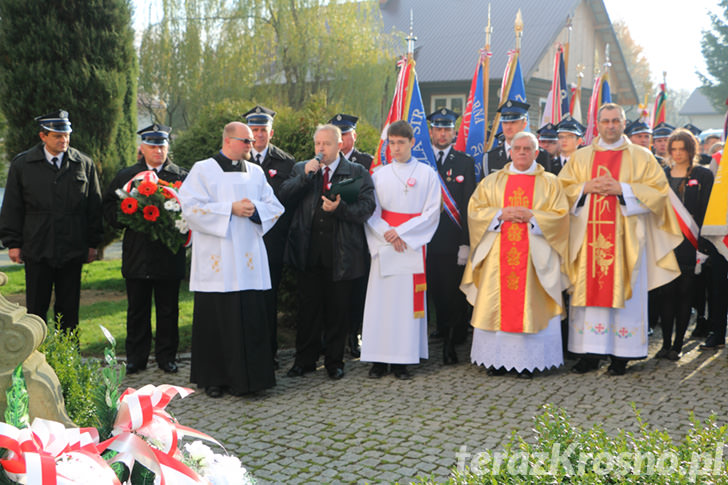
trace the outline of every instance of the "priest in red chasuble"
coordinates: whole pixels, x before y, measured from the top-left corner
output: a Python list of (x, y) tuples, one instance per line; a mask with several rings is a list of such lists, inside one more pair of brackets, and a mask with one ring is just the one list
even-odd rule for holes
[(624, 375), (628, 360), (646, 358), (648, 348), (647, 292), (672, 280), (681, 274), (672, 250), (682, 241), (682, 235), (668, 197), (669, 186), (663, 169), (648, 150), (631, 142), (624, 134), (625, 114), (619, 105), (608, 103), (599, 108), (597, 120), (598, 137), (588, 146), (576, 151), (559, 176), (570, 205), (570, 225), (568, 259), (565, 264), (572, 286), (568, 349), (581, 357), (572, 370), (578, 374), (598, 369), (599, 358), (610, 356), (609, 375)]
[(563, 365), (560, 322), (562, 311), (562, 291), (568, 283), (568, 278), (561, 273), (561, 262), (565, 259), (568, 243), (568, 203), (556, 176), (547, 172), (536, 161), (538, 142), (531, 133), (521, 132), (512, 137), (510, 164), (486, 177), (477, 187), (469, 202), (468, 219), (472, 251), (460, 287), (474, 307), (471, 324), (474, 328), (471, 361), (486, 366), (490, 375), (499, 375), (514, 370), (519, 377), (530, 378), (535, 370), (543, 370)]

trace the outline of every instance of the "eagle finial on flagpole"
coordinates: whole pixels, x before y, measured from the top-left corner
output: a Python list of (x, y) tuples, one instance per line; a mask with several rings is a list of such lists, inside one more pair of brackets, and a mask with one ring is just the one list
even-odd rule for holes
[(611, 66), (610, 57), (610, 44), (606, 42), (605, 49), (605, 57), (604, 68), (604, 72), (607, 72)]
[(514, 29), (516, 36), (516, 50), (520, 52), (521, 44), (521, 39), (523, 32), (524, 26), (521, 12), (520, 7), (517, 13), (514, 25)]
[(408, 37), (406, 38), (407, 42), (407, 54), (410, 59), (413, 59), (414, 53), (414, 44), (417, 38), (414, 34), (413, 25), (413, 11), (411, 8), (410, 13), (410, 28)]

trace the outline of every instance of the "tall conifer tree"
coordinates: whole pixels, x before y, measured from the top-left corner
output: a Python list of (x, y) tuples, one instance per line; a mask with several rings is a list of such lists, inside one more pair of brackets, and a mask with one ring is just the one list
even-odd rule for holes
[(61, 108), (69, 112), (73, 128), (71, 145), (88, 154), (96, 163), (104, 185), (111, 180), (120, 167), (134, 160), (136, 116), (137, 59), (133, 44), (131, 0), (0, 0), (0, 108), (7, 119), (5, 143), (6, 154), (11, 157), (39, 142), (37, 125), (33, 117)]

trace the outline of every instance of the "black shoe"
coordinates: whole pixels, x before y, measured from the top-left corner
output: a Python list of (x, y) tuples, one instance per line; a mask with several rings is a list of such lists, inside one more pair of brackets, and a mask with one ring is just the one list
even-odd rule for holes
[(578, 362), (571, 368), (571, 372), (579, 374), (582, 374), (597, 370), (599, 366), (599, 359), (594, 359), (580, 358)]
[(699, 350), (703, 351), (708, 350), (716, 350), (725, 347), (725, 339), (720, 339), (713, 333), (709, 333), (708, 337), (704, 343), (699, 346)]
[(444, 338), (444, 334), (438, 330), (436, 330), (431, 333), (430, 332), (429, 338), (435, 340)]
[(531, 371), (527, 370), (524, 369), (524, 370), (518, 373), (517, 376), (518, 378), (525, 379), (531, 379), (533, 378), (533, 374)]
[(327, 371), (328, 372), (328, 376), (333, 380), (339, 380), (343, 378), (345, 373), (344, 372), (343, 368), (338, 367)]
[(667, 355), (666, 358), (671, 361), (676, 361), (680, 359), (681, 355), (680, 351), (674, 350), (670, 350)]
[(135, 374), (141, 371), (146, 370), (146, 365), (141, 366), (131, 363), (127, 363), (126, 368), (126, 374), (129, 375)]
[(608, 374), (611, 376), (622, 376), (626, 373), (627, 359), (620, 358), (616, 358), (612, 357), (611, 362), (608, 368)]
[(656, 353), (655, 358), (661, 359), (665, 359), (668, 358), (668, 355), (671, 349), (663, 347)]
[(443, 365), (453, 365), (458, 363), (458, 358), (457, 354), (453, 345), (450, 345), (443, 347)]
[(240, 397), (246, 394), (246, 392), (233, 389), (234, 388), (227, 387), (226, 386), (225, 391), (232, 396), (236, 397)]
[(397, 364), (399, 365), (393, 366), (393, 371), (394, 377), (401, 380), (408, 380), (412, 378), (412, 377), (405, 365)]
[(370, 369), (368, 375), (371, 378), (380, 378), (384, 376), (387, 372), (387, 364), (383, 363), (374, 363)]
[(223, 393), (223, 391), (221, 387), (217, 386), (209, 386), (205, 388), (205, 392), (209, 397), (214, 398), (218, 398), (222, 397)]
[(359, 337), (355, 334), (351, 334), (348, 338), (348, 346), (350, 355), (354, 358), (359, 358), (361, 354), (361, 351), (359, 343)]
[(487, 375), (490, 376), (503, 376), (503, 375), (507, 374), (507, 370), (503, 367), (495, 368), (491, 366), (487, 370)]
[(301, 377), (306, 373), (315, 371), (315, 365), (306, 365), (304, 366), (294, 365), (287, 373), (286, 375), (291, 378), (296, 377)]
[(158, 368), (162, 370), (166, 373), (176, 373), (178, 372), (178, 368), (177, 364), (173, 361), (170, 361), (165, 363), (159, 364)]

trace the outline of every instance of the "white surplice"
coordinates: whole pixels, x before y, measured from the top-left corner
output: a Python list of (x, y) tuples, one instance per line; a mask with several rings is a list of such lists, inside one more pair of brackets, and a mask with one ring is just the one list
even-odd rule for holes
[[(271, 284), (266, 250), (262, 236), (274, 225), (284, 211), (283, 205), (278, 201), (259, 166), (245, 161), (245, 172), (224, 172), (217, 162), (211, 158), (195, 163), (181, 187), (179, 192), (183, 213), (192, 231), (192, 262), (190, 280), (190, 291), (203, 292), (227, 292), (271, 289)], [(247, 198), (255, 205), (261, 224), (255, 223), (247, 217), (232, 216), (232, 202)]]
[[(427, 335), (427, 318), (414, 318), (413, 297), (414, 293), (413, 268), (415, 260), (422, 259), (422, 248), (432, 239), (439, 222), (441, 199), (438, 176), (433, 168), (413, 158), (405, 164), (393, 162), (377, 170), (373, 175), (377, 205), (375, 211), (365, 225), (365, 230), (369, 249), (372, 258), (363, 320), (361, 361), (401, 364), (419, 363), (420, 358), (428, 358)], [(395, 228), (396, 232), (407, 245), (406, 253), (396, 253), (382, 235), (392, 227), (382, 219), (382, 210), (399, 213), (420, 214)], [(386, 269), (382, 263), (383, 257), (386, 261)]]

